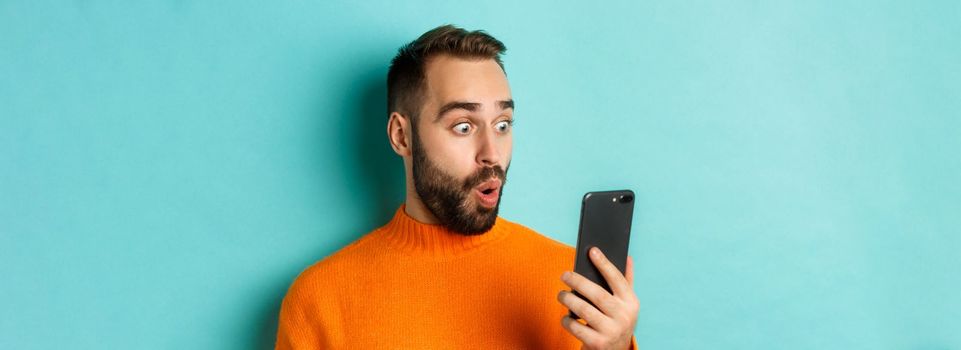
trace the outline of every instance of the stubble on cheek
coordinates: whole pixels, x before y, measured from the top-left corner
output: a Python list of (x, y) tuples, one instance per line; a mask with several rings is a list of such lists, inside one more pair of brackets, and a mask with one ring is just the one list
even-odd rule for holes
[[(463, 180), (459, 180), (444, 171), (428, 157), (422, 146), (415, 131), (413, 135), (412, 147), (414, 184), (417, 192), (423, 202), (439, 221), (449, 229), (467, 235), (482, 234), (491, 228), (496, 220), (499, 204), (503, 194), (503, 186), (506, 182), (506, 172), (498, 166), (480, 169)], [(486, 208), (480, 204), (473, 194), (474, 187), (491, 178), (499, 178), (502, 182), (501, 193), (497, 203), (493, 208)]]

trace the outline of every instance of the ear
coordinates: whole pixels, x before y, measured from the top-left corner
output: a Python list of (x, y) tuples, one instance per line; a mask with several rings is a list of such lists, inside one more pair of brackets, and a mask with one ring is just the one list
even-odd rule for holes
[(397, 112), (391, 112), (387, 125), (387, 132), (390, 144), (396, 154), (405, 157), (411, 155), (411, 145), (412, 129), (411, 120), (407, 117)]

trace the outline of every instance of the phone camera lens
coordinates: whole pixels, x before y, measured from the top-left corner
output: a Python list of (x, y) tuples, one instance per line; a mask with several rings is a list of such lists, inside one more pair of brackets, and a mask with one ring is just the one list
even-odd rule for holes
[(633, 196), (631, 195), (621, 195), (618, 201), (622, 203), (628, 203), (632, 201), (633, 200)]

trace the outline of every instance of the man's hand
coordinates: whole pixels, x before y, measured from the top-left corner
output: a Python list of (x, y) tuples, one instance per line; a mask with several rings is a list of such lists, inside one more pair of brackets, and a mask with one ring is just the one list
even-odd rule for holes
[(639, 309), (639, 302), (633, 290), (633, 259), (628, 256), (625, 275), (621, 275), (620, 271), (603, 255), (599, 248), (594, 247), (589, 251), (591, 260), (601, 273), (614, 293), (607, 292), (603, 287), (572, 271), (565, 272), (561, 278), (563, 282), (592, 302), (596, 307), (568, 291), (561, 291), (558, 295), (558, 301), (586, 321), (586, 326), (566, 314), (561, 320), (563, 327), (583, 344), (582, 349), (600, 350), (617, 349), (630, 349)]

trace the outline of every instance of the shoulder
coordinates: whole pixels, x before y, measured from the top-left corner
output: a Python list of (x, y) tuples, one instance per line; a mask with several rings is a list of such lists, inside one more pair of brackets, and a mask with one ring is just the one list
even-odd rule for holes
[(289, 289), (288, 294), (300, 295), (305, 297), (316, 296), (320, 293), (332, 292), (337, 288), (330, 288), (348, 280), (354, 273), (363, 269), (367, 266), (364, 262), (370, 262), (378, 250), (372, 247), (378, 229), (366, 234), (354, 241), (303, 269), (294, 280)]
[(514, 237), (522, 242), (525, 246), (529, 246), (535, 249), (540, 253), (555, 257), (573, 259), (576, 249), (572, 246), (557, 240), (549, 236), (540, 233), (524, 225), (508, 220), (501, 218), (504, 224), (511, 230)]

